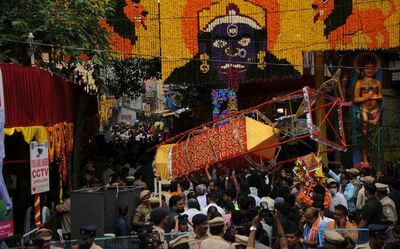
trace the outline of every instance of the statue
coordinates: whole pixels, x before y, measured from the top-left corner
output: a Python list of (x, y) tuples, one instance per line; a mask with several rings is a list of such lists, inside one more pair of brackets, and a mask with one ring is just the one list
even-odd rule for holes
[(377, 69), (378, 60), (371, 56), (372, 57), (367, 58), (362, 62), (361, 75), (361, 79), (356, 82), (354, 92), (354, 103), (359, 104), (360, 106), (360, 114), (361, 130), (363, 137), (361, 146), (362, 158), (363, 163), (369, 163), (367, 149), (366, 149), (368, 141), (368, 135), (372, 129), (378, 125), (380, 121), (381, 115), (380, 103), (383, 97), (382, 94), (382, 85), (380, 81), (375, 78), (375, 73)]

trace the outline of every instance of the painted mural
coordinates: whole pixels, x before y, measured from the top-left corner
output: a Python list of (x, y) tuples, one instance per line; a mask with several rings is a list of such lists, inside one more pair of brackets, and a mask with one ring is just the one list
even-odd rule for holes
[(227, 83), (229, 88), (237, 88), (240, 83), (246, 81), (268, 80), (285, 77), (298, 77), (303, 71), (303, 51), (375, 49), (399, 47), (400, 0), (381, 0), (377, 1), (363, 0), (183, 0), (172, 1), (143, 0), (115, 0), (117, 11), (108, 17), (102, 24), (112, 33), (113, 50), (125, 52), (125, 56), (134, 56), (147, 57), (162, 56), (162, 78), (168, 83), (208, 83), (212, 84)]

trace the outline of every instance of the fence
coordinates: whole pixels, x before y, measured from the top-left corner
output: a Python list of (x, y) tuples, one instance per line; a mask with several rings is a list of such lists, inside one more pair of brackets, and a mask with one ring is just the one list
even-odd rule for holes
[[(118, 237), (114, 238), (110, 237), (98, 238), (95, 239), (95, 244), (96, 244), (104, 249), (140, 249), (140, 241), (138, 237), (136, 236), (128, 236), (126, 237)], [(78, 240), (70, 240), (61, 242), (59, 241), (52, 244), (53, 248), (60, 248), (69, 249), (73, 248), (73, 245), (78, 243)]]
[[(144, 248), (138, 236), (128, 236), (126, 237), (121, 237), (111, 238), (113, 237), (96, 238), (95, 243), (100, 246), (104, 249), (137, 249)], [(344, 237), (348, 237), (354, 241), (355, 245), (359, 245), (367, 243), (369, 240), (369, 234), (368, 229), (334, 229)], [(56, 242), (52, 245), (66, 249), (70, 249), (75, 243), (76, 245), (77, 240), (71, 240), (62, 242)], [(169, 241), (177, 237), (187, 233), (165, 233), (165, 240)], [(389, 241), (393, 241), (393, 237), (389, 231)], [(320, 231), (320, 236), (323, 236), (324, 231)]]
[[(115, 249), (113, 248), (120, 249), (143, 249), (143, 244), (138, 236), (126, 236), (124, 237), (110, 237), (96, 238), (95, 243), (104, 249)], [(67, 249), (72, 249), (73, 245), (78, 243), (78, 240), (67, 240), (69, 241), (62, 241), (52, 242), (52, 246)], [(169, 241), (188, 233), (166, 233), (164, 237), (165, 240)]]
[(357, 245), (364, 244), (368, 242), (369, 240), (369, 230), (367, 229), (335, 229), (335, 231), (336, 231), (342, 235), (343, 237), (352, 239), (353, 242)]

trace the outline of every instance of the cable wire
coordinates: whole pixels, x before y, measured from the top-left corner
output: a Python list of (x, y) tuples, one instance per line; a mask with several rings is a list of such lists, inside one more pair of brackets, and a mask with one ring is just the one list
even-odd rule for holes
[[(61, 48), (68, 49), (85, 52), (92, 52), (112, 54), (128, 55), (138, 57), (150, 57), (154, 58), (154, 57), (166, 60), (187, 61), (193, 60), (196, 61), (201, 61), (201, 58), (185, 57), (163, 56), (157, 56), (146, 54), (131, 53), (120, 51), (109, 50), (97, 49), (91, 49), (79, 47), (50, 44), (47, 44), (39, 42), (34, 42), (20, 41), (2, 38), (0, 40), (24, 44), (29, 44), (54, 48), (56, 47)], [(283, 63), (278, 63), (264, 62), (268, 65), (279, 66), (293, 67), (291, 66), (298, 67), (303, 67), (304, 65), (297, 64)], [(207, 61), (213, 62), (232, 63), (232, 61), (228, 60), (221, 60), (211, 59)], [(331, 68), (354, 69), (357, 67), (345, 66), (330, 66)], [(400, 70), (400, 68), (386, 67), (380, 67), (381, 70), (387, 70), (391, 71)], [(240, 64), (258, 65), (258, 62), (240, 62)], [(325, 65), (312, 65), (315, 67), (325, 68)]]

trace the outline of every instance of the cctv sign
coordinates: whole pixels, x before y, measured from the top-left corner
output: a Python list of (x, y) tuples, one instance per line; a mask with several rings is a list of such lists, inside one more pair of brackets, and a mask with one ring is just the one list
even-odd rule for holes
[(48, 150), (48, 143), (47, 141), (41, 145), (36, 142), (30, 142), (30, 162), (31, 184), (31, 193), (32, 195), (41, 193), (49, 191), (50, 187), (49, 180), (49, 171)]

